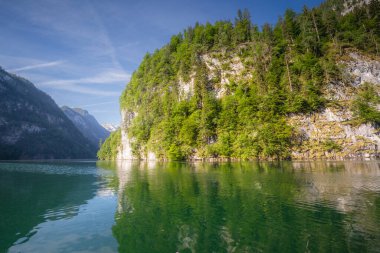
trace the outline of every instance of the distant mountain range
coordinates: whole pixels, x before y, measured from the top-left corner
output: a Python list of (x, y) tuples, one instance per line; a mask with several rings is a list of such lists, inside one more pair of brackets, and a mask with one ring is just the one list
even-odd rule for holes
[[(50, 96), (38, 89), (30, 82), (23, 78), (7, 72), (0, 68), (0, 159), (66, 159), (95, 158), (98, 147), (97, 143), (86, 138), (58, 106)], [(104, 131), (101, 136), (104, 137), (107, 133)]]
[(114, 124), (108, 123), (103, 123), (105, 124), (101, 124), (103, 128), (104, 128), (110, 132), (113, 132), (117, 130), (118, 128), (119, 130), (119, 126)]
[(108, 137), (110, 133), (107, 129), (100, 125), (94, 117), (85, 110), (78, 108), (71, 108), (67, 106), (60, 107), (65, 114), (69, 118), (83, 135), (95, 145), (99, 145), (99, 141), (104, 141)]

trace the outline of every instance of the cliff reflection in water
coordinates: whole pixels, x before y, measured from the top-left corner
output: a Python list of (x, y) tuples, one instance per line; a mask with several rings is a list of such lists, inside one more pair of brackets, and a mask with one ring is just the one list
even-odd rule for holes
[[(345, 222), (347, 233), (353, 236), (346, 242), (353, 245), (357, 242), (370, 240), (378, 244), (373, 248), (380, 252), (380, 167), (378, 161), (369, 161), (367, 162), (353, 161), (351, 162), (313, 162), (293, 163), (293, 167), (298, 171), (303, 173), (296, 173), (304, 183), (301, 194), (298, 197), (299, 203), (306, 206), (320, 203), (326, 206), (330, 206), (342, 213), (346, 214)], [(363, 252), (363, 250), (358, 251)]]
[(125, 161), (117, 163), (118, 184), (118, 208), (113, 233), (119, 244), (120, 252), (292, 252), (367, 252), (376, 252), (380, 247), (380, 183), (379, 166), (377, 162), (304, 163), (228, 163), (216, 164), (194, 163), (137, 163)]

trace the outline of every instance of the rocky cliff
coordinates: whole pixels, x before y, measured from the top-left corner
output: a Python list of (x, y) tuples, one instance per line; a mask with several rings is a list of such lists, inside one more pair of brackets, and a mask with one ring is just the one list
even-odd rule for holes
[(97, 148), (85, 138), (48, 95), (38, 89), (29, 81), (0, 69), (0, 143), (0, 159), (41, 159), (74, 158), (94, 158), (96, 153)]
[(122, 119), (120, 141), (113, 140), (117, 147), (107, 144), (104, 154), (118, 154), (113, 158), (122, 159), (272, 159), (281, 158), (304, 159), (337, 159), (378, 157), (380, 114), (380, 68), (379, 53), (380, 31), (376, 25), (380, 22), (378, 14), (379, 1), (348, 2), (331, 0), (314, 9), (305, 8), (299, 15), (289, 9), (275, 26), (266, 25), (260, 29), (251, 23), (248, 11), (239, 12), (235, 22), (219, 21), (214, 24), (196, 25), (173, 37), (167, 45), (151, 54), (147, 54), (120, 98)]
[[(321, 111), (305, 115), (303, 114), (289, 115), (288, 122), (293, 128), (295, 134), (291, 157), (294, 159), (338, 159), (361, 158), (373, 158), (379, 156), (380, 141), (380, 134), (378, 129), (374, 125), (369, 123), (363, 124), (353, 124), (352, 120), (354, 117), (351, 108), (352, 101), (355, 97), (356, 91), (363, 83), (370, 83), (380, 87), (380, 61), (363, 55), (357, 52), (347, 52), (343, 61), (338, 62), (342, 68), (343, 73), (345, 77), (345, 81), (333, 82), (329, 83), (323, 95), (332, 103)], [(203, 59), (209, 70), (209, 74), (208, 78), (213, 79), (217, 72), (221, 77), (221, 83), (213, 88), (216, 98), (223, 98), (228, 85), (233, 81), (250, 78), (250, 76), (242, 75), (246, 70), (238, 57), (234, 57), (232, 61), (227, 60), (222, 62), (205, 54)], [(144, 159), (153, 160), (157, 159), (153, 152), (149, 151), (141, 156), (133, 155), (131, 144), (132, 140), (128, 137), (128, 129), (135, 117), (136, 113), (122, 109), (121, 142), (117, 159), (136, 159), (140, 158)], [(187, 83), (180, 79), (176, 81), (181, 94), (181, 99), (185, 99), (192, 96), (192, 92), (194, 88), (194, 78), (191, 78)], [(224, 64), (229, 66), (224, 71), (217, 68)]]
[(342, 82), (329, 83), (324, 95), (331, 101), (330, 105), (319, 112), (313, 113), (309, 115), (291, 115), (288, 120), (299, 136), (299, 143), (293, 146), (292, 157), (298, 159), (311, 159), (326, 158), (330, 159), (349, 158), (363, 158), (378, 157), (379, 153), (380, 141), (379, 130), (371, 123), (359, 124), (353, 122), (354, 116), (351, 108), (352, 102), (360, 86), (366, 83), (370, 83), (379, 88), (380, 82), (380, 62), (354, 52), (348, 52), (344, 61), (340, 61), (346, 80)]

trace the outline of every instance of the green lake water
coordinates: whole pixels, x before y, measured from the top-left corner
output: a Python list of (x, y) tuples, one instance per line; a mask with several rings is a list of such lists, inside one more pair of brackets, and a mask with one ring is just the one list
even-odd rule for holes
[(229, 163), (183, 163), (121, 162), (117, 163), (77, 161), (73, 162), (0, 162), (0, 252), (160, 252), (164, 253), (191, 252), (380, 252), (380, 161), (334, 162)]

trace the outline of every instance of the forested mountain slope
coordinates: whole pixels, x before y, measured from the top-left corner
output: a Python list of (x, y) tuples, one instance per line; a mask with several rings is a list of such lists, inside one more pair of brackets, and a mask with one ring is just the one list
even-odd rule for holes
[(311, 9), (305, 8), (298, 14), (288, 9), (275, 25), (267, 24), (260, 28), (253, 24), (247, 10), (239, 11), (235, 21), (220, 21), (213, 24), (197, 24), (172, 37), (167, 45), (151, 54), (146, 55), (120, 98), (122, 118), (121, 130), (113, 134), (104, 144), (98, 154), (99, 159), (129, 159), (136, 158), (159, 159), (235, 158), (240, 159), (271, 158), (340, 158), (364, 156), (377, 156), (380, 143), (378, 128), (380, 122), (379, 101), (380, 67), (379, 56), (380, 34), (380, 4), (379, 0), (365, 1), (326, 1), (321, 6)]
[(87, 111), (83, 109), (79, 108), (71, 108), (67, 106), (60, 107), (65, 114), (74, 124), (83, 135), (85, 137), (89, 140), (97, 147), (101, 141), (102, 142), (109, 136), (110, 132), (100, 125), (96, 119)]
[(88, 141), (65, 115), (50, 96), (35, 87), (32, 83), (27, 80), (0, 69), (0, 159), (31, 159), (96, 158), (97, 146)]

